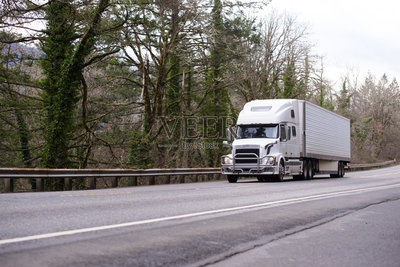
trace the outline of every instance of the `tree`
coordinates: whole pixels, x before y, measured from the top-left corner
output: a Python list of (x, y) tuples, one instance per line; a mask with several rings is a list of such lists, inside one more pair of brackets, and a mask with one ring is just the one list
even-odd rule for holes
[(352, 106), (352, 115), (355, 121), (353, 124), (355, 151), (355, 157), (367, 160), (382, 158), (396, 155), (387, 155), (384, 151), (391, 151), (390, 147), (398, 145), (387, 142), (389, 141), (396, 142), (400, 141), (393, 138), (390, 134), (399, 127), (397, 115), (400, 108), (400, 93), (399, 86), (394, 78), (389, 84), (388, 77), (384, 74), (378, 82), (373, 75), (369, 74), (364, 81), (359, 87), (354, 88)]
[(347, 79), (345, 79), (342, 84), (342, 88), (339, 93), (340, 94), (336, 95), (337, 109), (337, 113), (345, 117), (350, 118), (350, 106), (351, 96), (348, 89), (347, 88), (347, 83), (348, 83)]
[[(41, 62), (45, 77), (42, 83), (44, 91), (42, 95), (46, 116), (44, 128), (44, 138), (46, 142), (45, 148), (42, 155), (43, 159), (43, 166), (51, 168), (67, 168), (72, 166), (70, 158), (70, 141), (72, 140), (75, 128), (74, 115), (77, 103), (79, 99), (79, 90), (84, 83), (83, 70), (87, 64), (86, 57), (90, 55), (95, 45), (95, 38), (99, 32), (102, 14), (104, 13), (109, 4), (109, 0), (99, 0), (90, 20), (80, 37), (75, 24), (75, 18), (71, 17), (76, 11), (74, 6), (67, 2), (54, 1), (49, 3), (46, 13), (47, 27), (45, 31), (46, 35), (43, 42), (42, 49), (45, 55)], [(62, 181), (55, 186), (58, 190), (63, 188)]]
[(296, 21), (295, 17), (288, 15), (280, 15), (275, 12), (270, 12), (267, 20), (261, 21), (260, 25), (254, 24), (255, 30), (252, 35), (247, 37), (240, 50), (236, 54), (243, 53), (243, 55), (234, 66), (239, 66), (230, 79), (239, 85), (237, 89), (244, 98), (241, 103), (256, 99), (287, 97), (304, 99), (310, 89), (309, 86), (313, 62), (314, 56), (310, 55), (309, 51), (311, 47), (306, 38), (307, 34), (307, 28)]

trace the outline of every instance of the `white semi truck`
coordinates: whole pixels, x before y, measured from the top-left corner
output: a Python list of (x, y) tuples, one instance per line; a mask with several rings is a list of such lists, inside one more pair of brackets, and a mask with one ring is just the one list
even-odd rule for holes
[(255, 100), (246, 104), (238, 117), (236, 129), (228, 128), (228, 141), (224, 141), (224, 145), (231, 146), (232, 154), (222, 156), (222, 173), (226, 175), (230, 183), (236, 183), (239, 177), (252, 176), (261, 181), (273, 180), (282, 181), (285, 175), (291, 175), (296, 180), (303, 180), (312, 179), (315, 174), (328, 174), (332, 177), (344, 177), (345, 167), (350, 161), (350, 121), (346, 118), (304, 100), (284, 99), (275, 99), (273, 100)]

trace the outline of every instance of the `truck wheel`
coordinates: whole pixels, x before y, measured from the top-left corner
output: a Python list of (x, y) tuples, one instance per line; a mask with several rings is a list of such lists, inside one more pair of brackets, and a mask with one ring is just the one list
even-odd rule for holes
[(280, 161), (279, 168), (279, 174), (274, 176), (274, 180), (277, 182), (279, 182), (283, 181), (285, 174), (285, 168), (282, 161), (281, 163)]
[(344, 178), (345, 172), (345, 167), (343, 162), (340, 162), (339, 164), (340, 168), (339, 166), (340, 170), (340, 175), (338, 176), (342, 178), (343, 176)]
[(310, 163), (312, 162), (307, 159), (304, 159), (303, 162), (303, 175), (302, 175), (304, 180), (309, 180), (311, 176), (310, 174), (312, 170), (311, 169), (312, 167)]
[(303, 180), (307, 180), (308, 165), (308, 161), (304, 159), (303, 162), (303, 170), (302, 174), (298, 176), (299, 178), (299, 179)]
[(227, 175), (227, 180), (228, 178), (229, 183), (236, 183), (238, 179), (238, 176), (234, 175)]
[(312, 178), (313, 180), (314, 172), (313, 164), (312, 160), (309, 160), (308, 163), (308, 173), (307, 178), (311, 180)]
[(337, 173), (331, 174), (330, 175), (331, 178), (339, 178), (344, 176), (344, 166), (342, 162), (338, 162), (338, 168)]

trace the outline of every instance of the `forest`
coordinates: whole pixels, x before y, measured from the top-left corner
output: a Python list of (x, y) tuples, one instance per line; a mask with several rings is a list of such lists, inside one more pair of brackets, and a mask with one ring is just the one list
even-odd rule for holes
[[(245, 103), (255, 99), (293, 98), (305, 99), (351, 119), (352, 162), (372, 162), (400, 157), (400, 89), (396, 80), (385, 75), (344, 73), (341, 81), (330, 81), (325, 70), (323, 57), (313, 53), (307, 26), (297, 21), (296, 17), (268, 9), (268, 1), (199, 0), (1, 0), (0, 23), (0, 167), (93, 168), (213, 167), (220, 165), (220, 156), (229, 151), (221, 145), (226, 138), (226, 127), (232, 124)], [(266, 9), (261, 18), (254, 10)]]

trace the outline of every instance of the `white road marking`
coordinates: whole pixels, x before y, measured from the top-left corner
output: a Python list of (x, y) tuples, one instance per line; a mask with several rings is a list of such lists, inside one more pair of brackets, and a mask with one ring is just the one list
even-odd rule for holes
[(110, 225), (88, 228), (64, 231), (30, 236), (15, 238), (0, 240), (0, 245), (30, 241), (71, 235), (119, 228), (162, 222), (195, 217), (214, 214), (260, 208), (269, 208), (317, 200), (329, 198), (363, 193), (368, 192), (400, 187), (400, 184), (394, 184), (390, 185), (381, 186), (359, 189), (349, 190), (331, 193), (328, 193), (310, 196), (268, 202), (250, 205), (221, 209), (213, 210), (166, 217), (144, 220)]

